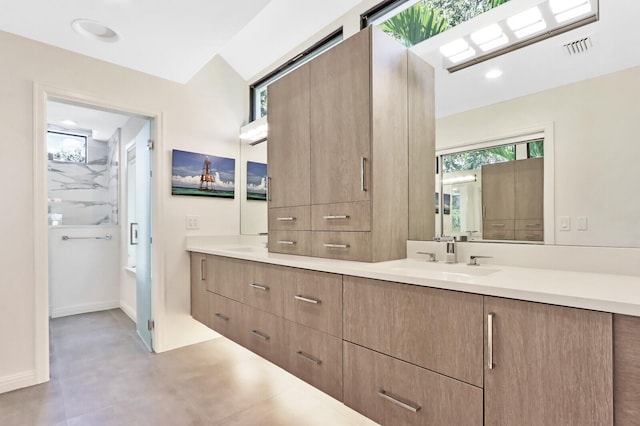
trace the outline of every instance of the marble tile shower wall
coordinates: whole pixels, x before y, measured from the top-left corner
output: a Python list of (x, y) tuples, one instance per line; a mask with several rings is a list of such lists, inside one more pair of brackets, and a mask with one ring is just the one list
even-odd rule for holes
[(97, 141), (89, 138), (87, 144), (87, 163), (69, 163), (49, 161), (48, 168), (48, 179), (49, 225), (56, 226), (116, 225), (118, 221), (118, 186), (120, 131), (119, 128), (107, 142)]

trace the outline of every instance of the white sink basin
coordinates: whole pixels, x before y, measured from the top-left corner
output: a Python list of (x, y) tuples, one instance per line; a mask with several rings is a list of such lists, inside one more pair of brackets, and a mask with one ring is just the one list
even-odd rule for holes
[(391, 271), (402, 274), (406, 274), (422, 276), (431, 275), (441, 275), (447, 277), (476, 277), (489, 275), (499, 271), (499, 269), (482, 266), (472, 266), (461, 263), (457, 264), (449, 264), (438, 262), (421, 262), (404, 260), (398, 262), (395, 266), (391, 266)]

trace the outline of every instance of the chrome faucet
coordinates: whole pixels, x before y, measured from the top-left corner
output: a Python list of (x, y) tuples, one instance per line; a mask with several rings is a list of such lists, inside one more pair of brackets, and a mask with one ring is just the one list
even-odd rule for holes
[(416, 254), (428, 255), (427, 262), (435, 262), (437, 261), (436, 256), (436, 254), (432, 252), (416, 252)]
[(492, 256), (483, 256), (471, 255), (470, 258), (468, 265), (473, 266), (478, 266), (480, 265), (477, 260), (477, 259), (484, 258), (492, 258)]

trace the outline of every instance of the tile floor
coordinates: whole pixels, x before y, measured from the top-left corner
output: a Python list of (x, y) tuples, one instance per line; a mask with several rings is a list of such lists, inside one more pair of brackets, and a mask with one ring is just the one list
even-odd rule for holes
[(53, 425), (57, 426), (150, 425), (374, 425), (369, 420), (281, 369), (230, 341), (222, 338), (160, 354), (149, 354), (135, 333), (135, 324), (120, 309), (54, 319), (51, 323), (51, 382), (0, 395), (0, 426)]

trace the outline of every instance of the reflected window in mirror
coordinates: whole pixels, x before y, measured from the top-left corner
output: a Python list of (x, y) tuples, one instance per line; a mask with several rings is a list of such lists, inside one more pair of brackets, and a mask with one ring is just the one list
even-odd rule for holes
[(544, 242), (544, 134), (533, 134), (514, 138), (439, 152), (437, 156), (436, 193), (436, 228), (438, 236), (453, 236), (461, 240)]

